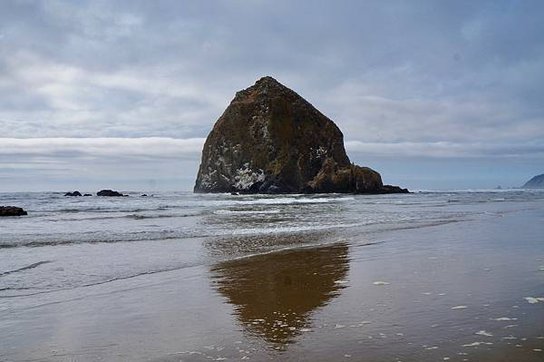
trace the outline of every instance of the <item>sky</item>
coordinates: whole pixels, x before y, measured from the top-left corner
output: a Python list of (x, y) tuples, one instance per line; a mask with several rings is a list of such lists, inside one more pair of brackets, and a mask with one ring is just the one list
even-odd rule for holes
[(358, 1), (281, 0), (63, 1), (1, 0), (0, 6), (0, 191), (95, 191), (101, 188), (127, 190), (191, 190), (195, 181), (204, 139), (237, 91), (249, 87), (260, 77), (270, 75), (302, 96), (337, 124), (343, 132), (347, 151), (352, 162), (379, 170), (385, 183), (416, 189), (470, 189), (519, 186), (544, 168), (544, 1), (523, 1)]

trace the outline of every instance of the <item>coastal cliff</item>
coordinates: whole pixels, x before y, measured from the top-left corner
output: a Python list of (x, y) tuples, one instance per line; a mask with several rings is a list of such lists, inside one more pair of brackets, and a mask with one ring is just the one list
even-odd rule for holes
[(247, 89), (237, 92), (235, 97), (216, 123), (208, 136), (203, 149), (201, 163), (194, 188), (195, 192), (287, 193), (391, 193), (408, 191), (397, 186), (383, 185), (380, 174), (372, 169), (355, 165), (351, 163), (345, 151), (342, 133), (335, 123), (320, 112), (295, 92), (281, 84), (271, 77), (264, 77)]
[(544, 174), (540, 174), (540, 175), (535, 176), (525, 183), (522, 187), (522, 188), (529, 189), (544, 189)]

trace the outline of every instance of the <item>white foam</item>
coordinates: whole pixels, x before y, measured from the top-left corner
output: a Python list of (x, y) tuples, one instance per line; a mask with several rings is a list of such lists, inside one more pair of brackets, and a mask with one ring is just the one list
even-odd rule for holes
[(516, 321), (517, 319), (518, 318), (502, 317), (498, 317), (500, 318), (495, 318), (492, 320), (499, 321)]
[(373, 285), (381, 286), (385, 285), (389, 285), (390, 283), (383, 281), (375, 281), (374, 280)]
[(493, 334), (484, 330), (481, 330), (477, 332), (474, 334), (488, 337), (492, 337), (493, 335)]
[(234, 203), (240, 205), (257, 205), (261, 204), (266, 205), (275, 205), (296, 204), (329, 203), (340, 202), (354, 200), (356, 199), (353, 197), (328, 197), (316, 198), (304, 197), (300, 198), (294, 197), (275, 197), (273, 198), (263, 198), (248, 200), (235, 200)]
[(471, 343), (462, 345), (462, 347), (474, 347), (479, 346), (484, 344), (486, 345), (490, 345), (494, 344), (492, 342), (488, 342), (476, 341)]
[(346, 224), (322, 225), (293, 226), (285, 226), (265, 228), (235, 229), (224, 235), (270, 235), (292, 233), (310, 231), (324, 230), (345, 228), (349, 228), (361, 225), (356, 223)]
[(540, 302), (544, 302), (544, 297), (525, 297), (524, 299), (529, 303), (531, 304), (535, 304)]
[(465, 309), (468, 307), (465, 305), (457, 305), (459, 306), (455, 306), (450, 309), (454, 310), (460, 310)]
[(212, 213), (219, 215), (250, 215), (257, 214), (255, 215), (262, 214), (277, 214), (281, 212), (282, 211), (278, 209), (266, 210), (236, 210), (220, 209), (215, 211)]

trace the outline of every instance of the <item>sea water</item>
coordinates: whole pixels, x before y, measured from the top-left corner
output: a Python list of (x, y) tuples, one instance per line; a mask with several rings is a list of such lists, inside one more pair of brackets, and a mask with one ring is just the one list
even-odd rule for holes
[[(421, 192), (410, 194), (382, 195), (246, 195), (175, 193), (156, 193), (144, 198), (140, 193), (128, 193), (129, 197), (67, 197), (60, 193), (0, 193), (0, 205), (17, 205), (28, 211), (29, 216), (0, 219), (0, 297), (5, 297), (52, 292), (59, 289), (74, 288), (152, 273), (288, 248), (331, 243), (382, 230), (413, 228), (435, 224), (454, 222), (496, 212), (504, 212), (537, 204), (544, 199), (544, 193), (523, 191), (488, 192)], [(319, 239), (305, 236), (321, 231)]]
[[(478, 245), (478, 240), (486, 239), (485, 235), (471, 237), (471, 230), (463, 231), (460, 244), (447, 239), (447, 230), (472, 229), (491, 221), (500, 223), (504, 215), (527, 213), (537, 221), (544, 211), (544, 192), (520, 190), (476, 190), (472, 191), (421, 191), (408, 194), (376, 195), (257, 195), (195, 194), (187, 192), (161, 192), (142, 196), (142, 192), (128, 192), (128, 197), (66, 197), (61, 193), (0, 193), (0, 205), (20, 206), (28, 211), (28, 216), (0, 218), (0, 320), (11, 323), (22, 338), (8, 338), (9, 328), (0, 329), (4, 342), (0, 350), (12, 349), (12, 356), (27, 356), (21, 352), (25, 335), (35, 332), (36, 325), (21, 326), (14, 315), (49, 304), (78, 299), (85, 303), (87, 296), (102, 290), (112, 293), (121, 288), (145, 288), (151, 280), (168, 279), (172, 272), (187, 270), (207, 270), (212, 292), (218, 292), (237, 308), (250, 302), (237, 303), (235, 293), (271, 282), (267, 278), (283, 268), (291, 268), (297, 276), (313, 271), (301, 280), (303, 285), (323, 284), (324, 275), (314, 280), (312, 276), (320, 274), (326, 257), (341, 264), (331, 276), (326, 294), (338, 295), (357, 290), (348, 278), (366, 280), (367, 287), (386, 291), (399, 285), (389, 273), (377, 273), (380, 269), (395, 271), (393, 275), (408, 277), (398, 266), (403, 258), (432, 263), (436, 255), (427, 250), (439, 250), (458, 256), (453, 244), (465, 253), (472, 247), (482, 254), (481, 261), (485, 260), (484, 246), (494, 248), (488, 242)], [(300, 295), (288, 308), (299, 321), (291, 325), (264, 311), (242, 322), (258, 326), (248, 329), (281, 350), (299, 335), (317, 328), (307, 321), (308, 314), (328, 304), (331, 299), (320, 294), (313, 303), (311, 297)], [(398, 241), (406, 232), (439, 230), (436, 241), (419, 241), (412, 236), (400, 245)], [(335, 332), (367, 325), (362, 319), (330, 322)], [(463, 313), (468, 301), (461, 299), (444, 304), (445, 313)], [(479, 329), (470, 333), (475, 339), (464, 344), (486, 342), (494, 332)], [(417, 291), (417, 299), (440, 298), (441, 291), (435, 287)], [(544, 305), (537, 294), (517, 296), (520, 303)], [(519, 223), (525, 233), (544, 239), (538, 228)], [(511, 315), (497, 315), (487, 318), (515, 325)], [(512, 256), (512, 262), (524, 263), (531, 250)], [(535, 248), (533, 264), (543, 257), (544, 247)], [(257, 282), (232, 288), (236, 281), (254, 278)], [(536, 264), (534, 275), (538, 278), (544, 274)], [(377, 299), (372, 309), (379, 309), (384, 302)], [(381, 263), (373, 269), (364, 268), (377, 260)], [(373, 253), (361, 253), (362, 247), (372, 247)], [(532, 279), (530, 292), (539, 293)], [(95, 349), (90, 359), (102, 354)], [(414, 276), (420, 283), (426, 276)], [(516, 222), (507, 229), (516, 230)], [(229, 273), (240, 277), (233, 281)], [(484, 286), (493, 291), (495, 285)], [(407, 332), (395, 331), (400, 336)]]

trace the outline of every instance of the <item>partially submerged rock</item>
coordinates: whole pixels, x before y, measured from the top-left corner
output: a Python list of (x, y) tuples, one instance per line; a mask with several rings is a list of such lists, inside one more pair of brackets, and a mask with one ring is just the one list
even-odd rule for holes
[(82, 195), (79, 191), (75, 191), (73, 192), (69, 192), (65, 193), (64, 197), (65, 196), (76, 197), (82, 196)]
[(119, 197), (126, 196), (121, 193), (120, 192), (108, 189), (107, 189), (97, 192), (97, 196), (115, 197)]
[(263, 77), (252, 86), (238, 93), (216, 123), (208, 136), (203, 149), (201, 163), (194, 188), (195, 192), (286, 193), (392, 193), (409, 191), (395, 186), (384, 186), (379, 173), (369, 168), (352, 164), (345, 152), (342, 132), (334, 123), (296, 93), (270, 77)]
[(0, 206), (0, 217), (7, 216), (18, 216), (27, 215), (27, 212), (23, 209), (19, 207), (11, 206)]

